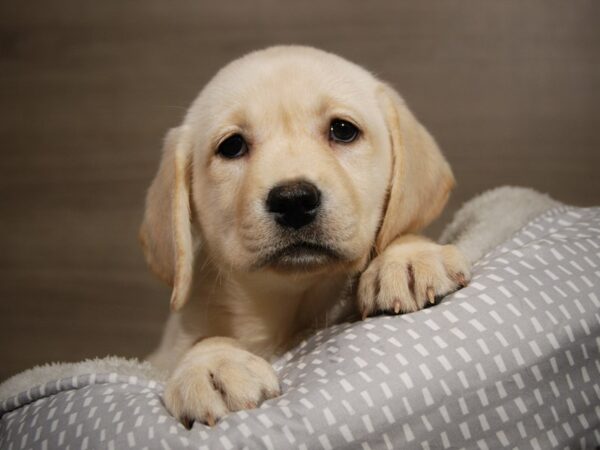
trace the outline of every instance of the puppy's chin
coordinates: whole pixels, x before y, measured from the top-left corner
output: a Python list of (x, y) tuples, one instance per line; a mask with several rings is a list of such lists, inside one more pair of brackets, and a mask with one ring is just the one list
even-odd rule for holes
[(329, 246), (312, 242), (304, 241), (301, 241), (279, 247), (270, 250), (262, 254), (252, 268), (256, 270), (267, 269), (286, 273), (295, 272), (316, 272), (337, 265), (346, 261), (342, 253), (338, 250)]

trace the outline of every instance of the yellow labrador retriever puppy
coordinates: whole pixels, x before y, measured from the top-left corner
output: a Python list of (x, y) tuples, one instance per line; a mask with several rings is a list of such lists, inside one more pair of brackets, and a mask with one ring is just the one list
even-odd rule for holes
[(279, 393), (278, 379), (267, 359), (291, 347), (303, 332), (331, 323), (334, 309), (345, 296), (353, 299), (350, 305), (364, 318), (377, 312), (405, 313), (419, 310), (437, 298), (464, 285), (469, 279), (469, 265), (453, 245), (442, 246), (414, 234), (432, 221), (443, 209), (454, 183), (452, 171), (433, 139), (394, 90), (362, 68), (335, 55), (308, 47), (278, 46), (248, 54), (224, 67), (204, 88), (189, 109), (181, 125), (168, 133), (159, 170), (148, 192), (141, 237), (149, 266), (172, 287), (172, 311), (160, 346), (149, 360), (170, 373), (163, 400), (171, 413), (189, 427), (196, 420), (210, 425), (229, 412), (253, 407)]

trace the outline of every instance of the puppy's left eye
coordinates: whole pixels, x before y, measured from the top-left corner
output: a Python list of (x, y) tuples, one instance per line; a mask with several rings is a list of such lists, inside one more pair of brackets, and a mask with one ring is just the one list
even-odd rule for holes
[(337, 142), (345, 143), (349, 143), (353, 141), (357, 138), (359, 134), (359, 130), (355, 125), (350, 122), (340, 119), (333, 119), (330, 126), (329, 138)]

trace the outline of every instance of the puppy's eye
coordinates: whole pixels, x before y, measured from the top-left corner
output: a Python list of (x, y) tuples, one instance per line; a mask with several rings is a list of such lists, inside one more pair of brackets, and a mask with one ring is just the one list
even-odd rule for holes
[(238, 134), (234, 134), (226, 139), (218, 146), (217, 153), (221, 156), (225, 158), (231, 159), (238, 158), (242, 156), (247, 153), (248, 149), (247, 144), (243, 137)]
[(345, 143), (349, 143), (353, 141), (357, 138), (359, 134), (359, 130), (355, 125), (350, 122), (340, 119), (333, 119), (330, 126), (329, 138), (337, 142)]

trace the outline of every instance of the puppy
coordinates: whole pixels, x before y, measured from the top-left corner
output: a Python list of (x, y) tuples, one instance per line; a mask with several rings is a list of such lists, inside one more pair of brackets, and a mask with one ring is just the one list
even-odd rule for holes
[(333, 315), (344, 296), (354, 299), (348, 305), (363, 318), (378, 312), (403, 313), (415, 311), (469, 282), (469, 265), (453, 245), (442, 246), (414, 234), (432, 221), (443, 209), (454, 183), (452, 171), (432, 137), (414, 117), (400, 96), (390, 87), (360, 67), (337, 56), (309, 47), (278, 46), (248, 54), (226, 66), (206, 85), (187, 112), (182, 124), (167, 134), (160, 166), (148, 193), (141, 235), (145, 256), (152, 270), (172, 287), (171, 313), (160, 345), (149, 361), (170, 373), (164, 396), (166, 408), (188, 428), (195, 420), (211, 425), (229, 412), (251, 408), (280, 393), (277, 377), (267, 360), (293, 346), (304, 332), (332, 323), (347, 313), (342, 308), (335, 319)]

